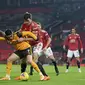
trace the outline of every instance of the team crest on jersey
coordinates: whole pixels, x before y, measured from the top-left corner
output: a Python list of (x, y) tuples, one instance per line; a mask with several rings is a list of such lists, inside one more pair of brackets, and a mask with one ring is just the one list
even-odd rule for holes
[(75, 40), (77, 38), (75, 35)]
[(70, 39), (72, 38), (70, 37), (69, 37)]

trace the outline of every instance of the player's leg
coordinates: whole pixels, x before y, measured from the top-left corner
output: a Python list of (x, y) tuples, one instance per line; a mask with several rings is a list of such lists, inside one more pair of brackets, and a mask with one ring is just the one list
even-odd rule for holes
[(29, 75), (33, 75), (33, 68), (34, 67), (30, 66), (30, 71)]
[(22, 58), (24, 59), (21, 59), (21, 73), (25, 72), (26, 70), (27, 65), (26, 58)]
[(77, 61), (78, 70), (81, 74), (80, 64), (80, 60), (79, 56), (80, 58), (79, 51), (77, 49), (75, 52), (74, 50), (74, 55)]
[[(22, 58), (24, 59), (21, 59), (21, 66), (20, 64), (21, 68), (21, 73), (25, 72), (26, 70), (27, 65), (26, 58)], [(20, 80), (20, 76), (18, 76), (14, 79), (16, 80)]]
[(36, 63), (32, 60), (32, 56), (30, 55), (28, 55), (27, 58), (27, 62), (30, 63), (33, 68), (38, 72), (41, 77), (40, 80), (44, 80), (44, 76), (43, 75), (39, 69)]
[(78, 58), (76, 58), (77, 62), (78, 70), (81, 74), (80, 63), (80, 59)]
[[(39, 69), (36, 63), (32, 60), (32, 55), (30, 51), (27, 55), (27, 61), (30, 65), (31, 64), (32, 67), (38, 72), (40, 76), (40, 80), (44, 80), (44, 75), (42, 73)], [(30, 50), (29, 48), (28, 50)], [(28, 51), (27, 50), (27, 52), (28, 52)]]
[(20, 56), (18, 56), (14, 53), (13, 52), (7, 60), (6, 71), (6, 77), (0, 79), (1, 80), (10, 80), (10, 75), (12, 66), (12, 62), (20, 58), (18, 57)]
[[(38, 60), (38, 55), (35, 47), (35, 50), (34, 50), (32, 55), (34, 63), (35, 62), (39, 61)], [(30, 66), (30, 73), (28, 74), (33, 75), (33, 68), (34, 67)], [(37, 63), (36, 62), (36, 64), (37, 64)]]
[[(40, 70), (44, 76), (48, 76), (43, 67), (40, 61), (36, 62), (36, 63), (38, 66)], [(33, 68), (34, 67), (30, 66), (30, 75), (33, 75)]]
[(55, 69), (56, 75), (59, 75), (59, 72), (56, 61), (57, 60), (51, 58), (55, 56), (49, 56), (53, 64)]
[[(37, 44), (38, 45), (34, 47), (33, 50), (33, 60), (35, 61), (43, 75), (46, 76), (48, 76), (45, 71), (40, 61), (38, 61), (39, 56), (43, 55), (42, 54), (42, 52), (43, 44), (41, 42)], [(32, 75), (32, 70), (30, 72)]]
[[(25, 58), (21, 60), (21, 73), (25, 72), (26, 70), (27, 65), (26, 60), (26, 58)], [(34, 67), (30, 66), (30, 72), (32, 72), (33, 68)], [(32, 55), (32, 48), (30, 48), (30, 52)], [(21, 78), (17, 77), (14, 79), (18, 80)], [(30, 74), (31, 76), (31, 73)]]
[(37, 64), (40, 70), (44, 76), (48, 76), (43, 67), (41, 62), (39, 61), (38, 60)]
[(56, 74), (59, 75), (59, 71), (57, 65), (57, 64), (52, 51), (50, 47), (49, 48), (48, 47), (44, 53), (46, 56), (50, 58), (54, 66)]
[(66, 67), (66, 71), (65, 72), (67, 73), (69, 68), (71, 59), (73, 55), (73, 51), (69, 50), (68, 49), (67, 56)]
[(40, 61), (38, 60), (39, 56), (43, 55), (42, 54), (42, 47), (40, 50), (39, 48), (37, 49), (33, 52), (33, 57), (34, 59), (33, 60), (35, 61), (43, 75), (47, 77), (48, 77), (48, 76), (45, 71)]

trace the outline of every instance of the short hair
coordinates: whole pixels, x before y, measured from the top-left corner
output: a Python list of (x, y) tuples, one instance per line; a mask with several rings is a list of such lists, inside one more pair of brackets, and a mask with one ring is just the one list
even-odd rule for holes
[(38, 21), (37, 24), (41, 25), (40, 21), (39, 23)]
[(24, 14), (24, 20), (32, 19), (32, 14), (27, 12)]
[(11, 29), (7, 29), (5, 32), (6, 37), (7, 36), (12, 35), (12, 30)]
[(20, 32), (18, 32), (16, 33), (19, 38), (22, 37), (22, 33)]

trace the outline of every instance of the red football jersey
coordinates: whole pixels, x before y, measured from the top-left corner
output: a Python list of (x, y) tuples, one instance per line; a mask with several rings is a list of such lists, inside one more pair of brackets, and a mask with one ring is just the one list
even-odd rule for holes
[(28, 25), (27, 23), (23, 23), (21, 29), (21, 31), (31, 31), (33, 29), (31, 28), (36, 28), (37, 27), (37, 23), (33, 21), (32, 22), (32, 23)]
[[(41, 34), (41, 38), (43, 42), (43, 48), (46, 46), (48, 38), (50, 38), (49, 34), (44, 30), (42, 30)], [(49, 46), (50, 46), (50, 45), (49, 44)]]
[(79, 34), (69, 34), (64, 43), (66, 45), (67, 45), (69, 50), (78, 50), (79, 48), (79, 44), (81, 49), (82, 48), (83, 48), (81, 40)]
[(37, 23), (33, 21), (32, 22), (30, 25), (27, 25), (25, 22), (22, 26), (21, 31), (30, 31), (34, 33), (37, 37), (39, 39), (36, 41), (30, 41), (30, 45), (34, 46), (35, 45), (40, 42), (41, 42), (40, 35), (40, 29)]

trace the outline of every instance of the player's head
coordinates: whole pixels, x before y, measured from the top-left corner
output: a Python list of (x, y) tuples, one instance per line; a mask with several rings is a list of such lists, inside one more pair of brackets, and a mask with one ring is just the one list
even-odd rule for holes
[(13, 33), (11, 29), (7, 29), (5, 32), (5, 37), (8, 39), (12, 39), (13, 37)]
[(76, 33), (76, 28), (75, 27), (73, 28), (72, 29), (71, 31), (73, 35), (74, 34)]
[(38, 23), (37, 21), (38, 27), (42, 30), (44, 30), (44, 28), (39, 21)]
[(42, 27), (40, 22), (37, 22), (39, 28), (41, 29)]
[(30, 23), (32, 20), (32, 14), (27, 12), (24, 14), (24, 21)]

